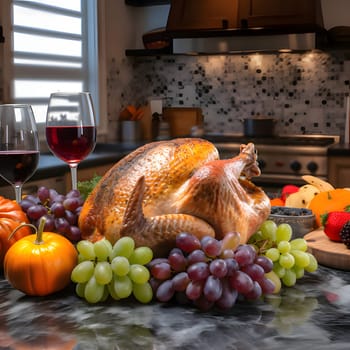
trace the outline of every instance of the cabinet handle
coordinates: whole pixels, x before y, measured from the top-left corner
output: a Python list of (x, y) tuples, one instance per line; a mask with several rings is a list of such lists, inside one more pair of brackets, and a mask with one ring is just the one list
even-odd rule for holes
[(248, 20), (246, 19), (241, 19), (241, 29), (248, 29)]
[(222, 29), (228, 29), (229, 25), (229, 21), (226, 19), (222, 19)]

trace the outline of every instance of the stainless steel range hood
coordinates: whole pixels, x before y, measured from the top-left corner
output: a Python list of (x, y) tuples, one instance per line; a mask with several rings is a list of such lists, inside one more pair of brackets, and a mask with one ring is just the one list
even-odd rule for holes
[(318, 42), (323, 41), (326, 36), (326, 32), (324, 28), (321, 4), (320, 0), (207, 0), (203, 1), (193, 0), (172, 0), (166, 27), (166, 34), (172, 41), (173, 53), (178, 54), (190, 53), (207, 54), (243, 52), (307, 50), (315, 49)]
[(316, 33), (304, 33), (302, 34), (290, 34), (270, 35), (248, 36), (240, 36), (228, 37), (230, 36), (199, 38), (173, 38), (173, 54), (204, 54), (252, 52), (264, 52), (273, 51), (286, 52), (302, 50), (312, 50), (316, 48)]

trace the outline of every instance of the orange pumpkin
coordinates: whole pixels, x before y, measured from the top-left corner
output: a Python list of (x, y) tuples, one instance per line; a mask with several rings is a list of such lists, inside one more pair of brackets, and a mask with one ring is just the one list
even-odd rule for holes
[(321, 192), (314, 196), (314, 197), (310, 202), (308, 208), (311, 209), (315, 216), (316, 223), (318, 227), (322, 226), (322, 220), (321, 216), (330, 212), (335, 211), (344, 211), (348, 205), (350, 207), (350, 190), (342, 189), (338, 188), (333, 190)]
[(10, 284), (15, 288), (28, 295), (37, 296), (45, 296), (61, 290), (67, 286), (70, 282), (71, 272), (77, 263), (78, 255), (75, 246), (67, 239), (59, 234), (51, 232), (43, 232), (44, 221), (42, 221), (36, 234), (29, 235), (19, 240), (10, 247), (5, 256), (4, 263), (4, 274)]
[(14, 230), (22, 223), (29, 223), (28, 219), (26, 215), (22, 210), (19, 204), (12, 200), (0, 196), (0, 269), (2, 269), (4, 257), (9, 248), (18, 240), (25, 236), (31, 234), (30, 228), (24, 227), (20, 229), (9, 239), (9, 237)]

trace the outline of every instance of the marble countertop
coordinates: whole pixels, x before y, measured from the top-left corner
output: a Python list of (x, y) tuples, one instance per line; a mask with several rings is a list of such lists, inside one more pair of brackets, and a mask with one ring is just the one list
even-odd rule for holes
[(255, 349), (264, 350), (299, 349), (338, 350), (349, 349), (350, 339), (350, 272), (320, 267), (315, 273), (307, 275), (292, 288), (283, 288), (281, 296), (272, 296), (267, 300), (255, 302), (239, 302), (228, 312), (214, 311), (201, 312), (188, 306), (173, 304), (154, 303), (143, 305), (133, 301), (108, 301), (99, 305), (90, 305), (77, 297), (72, 284), (62, 292), (48, 297), (29, 297), (12, 288), (1, 275), (0, 280), (0, 349), (16, 350), (23, 349), (56, 349), (64, 349), (87, 350), (91, 349), (146, 350), (213, 350), (250, 350)]

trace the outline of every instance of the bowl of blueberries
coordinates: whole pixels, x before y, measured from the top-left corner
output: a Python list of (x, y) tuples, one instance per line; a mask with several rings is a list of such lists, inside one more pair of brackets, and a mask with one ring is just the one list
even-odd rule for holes
[(311, 210), (306, 208), (300, 208), (280, 206), (272, 206), (270, 214), (269, 219), (273, 221), (278, 225), (284, 223), (288, 223), (292, 227), (293, 233), (293, 238), (303, 237), (306, 234), (316, 229), (315, 216)]

